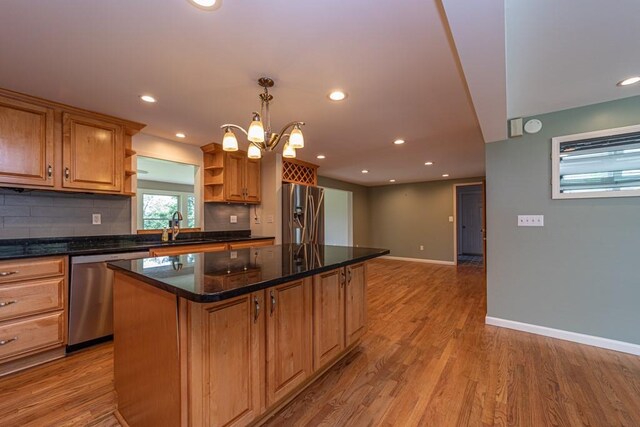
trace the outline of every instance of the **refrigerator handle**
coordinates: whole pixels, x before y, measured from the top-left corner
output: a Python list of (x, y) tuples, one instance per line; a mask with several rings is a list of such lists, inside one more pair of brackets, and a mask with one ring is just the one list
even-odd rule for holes
[(310, 219), (309, 226), (309, 238), (308, 242), (310, 243), (314, 243), (315, 241), (314, 227), (315, 221), (315, 216), (314, 201), (312, 195), (308, 195), (308, 199), (310, 216), (309, 221)]
[(321, 212), (320, 211), (321, 207), (322, 207), (324, 195), (324, 191), (320, 191), (320, 196), (318, 200), (318, 204), (315, 213), (315, 221), (314, 225), (315, 233), (314, 231), (315, 236), (314, 243), (319, 243), (318, 235), (319, 233), (319, 225)]

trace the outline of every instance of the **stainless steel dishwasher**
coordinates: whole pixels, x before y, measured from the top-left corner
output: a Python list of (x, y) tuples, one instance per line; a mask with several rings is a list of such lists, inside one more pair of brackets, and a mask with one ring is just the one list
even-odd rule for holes
[(108, 262), (149, 257), (149, 252), (138, 252), (82, 256), (71, 257), (71, 276), (69, 298), (69, 328), (67, 352), (77, 350), (99, 342), (109, 340), (113, 334), (113, 271), (106, 266)]

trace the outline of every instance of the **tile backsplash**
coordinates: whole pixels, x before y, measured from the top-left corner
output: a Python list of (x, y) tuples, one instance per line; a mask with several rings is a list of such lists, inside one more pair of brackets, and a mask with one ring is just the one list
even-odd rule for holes
[[(0, 239), (26, 238), (33, 237), (62, 237), (119, 234), (129, 234), (131, 230), (131, 199), (125, 197), (89, 194), (74, 194), (34, 191), (17, 192), (12, 190), (0, 189)], [(92, 225), (92, 214), (101, 214), (101, 225)]]
[[(219, 203), (204, 203), (204, 217), (205, 231), (221, 231), (250, 230), (250, 213), (253, 209), (247, 205), (243, 205)], [(237, 216), (237, 223), (231, 223), (229, 218), (233, 215)]]

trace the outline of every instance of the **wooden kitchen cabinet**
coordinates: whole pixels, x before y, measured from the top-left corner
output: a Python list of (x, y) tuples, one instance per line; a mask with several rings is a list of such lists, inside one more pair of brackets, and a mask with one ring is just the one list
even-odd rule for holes
[(17, 186), (24, 185), (30, 185), (44, 187), (54, 187), (53, 175), (54, 161), (54, 110), (44, 106), (0, 96), (0, 182)]
[(135, 152), (131, 146), (131, 137), (141, 130), (145, 125), (6, 90), (0, 88), (0, 187), (16, 187), (71, 192), (85, 192), (135, 196), (134, 182), (131, 178), (135, 173)]
[(206, 252), (218, 252), (227, 250), (227, 243), (206, 243), (204, 244), (183, 245), (171, 246), (164, 246), (150, 249), (150, 257), (174, 256), (193, 253)]
[[(265, 339), (264, 290), (218, 303), (191, 305), (191, 333), (199, 336), (195, 339), (201, 343), (205, 363), (195, 368), (202, 370), (194, 372), (193, 377), (206, 398), (202, 402), (202, 418), (193, 421), (195, 426), (245, 426), (262, 414), (265, 408), (264, 382), (265, 378)], [(192, 395), (197, 399), (198, 393)]]
[(312, 354), (312, 292), (311, 277), (300, 280), (290, 282), (268, 289), (266, 297), (269, 313), (267, 313), (267, 404), (272, 405), (279, 401), (310, 377), (313, 371)]
[(320, 369), (341, 353), (345, 347), (345, 280), (345, 268), (341, 268), (315, 275), (313, 279), (314, 349), (314, 370)]
[(213, 143), (201, 147), (204, 158), (204, 202), (226, 202), (252, 204), (259, 204), (261, 200), (261, 163), (259, 159), (249, 159), (245, 151), (225, 152), (219, 144)]
[(362, 263), (351, 265), (346, 267), (345, 302), (345, 331), (346, 347), (360, 339), (366, 331), (367, 325), (367, 296), (366, 273), (366, 263)]
[(274, 245), (274, 239), (266, 239), (262, 240), (252, 240), (236, 242), (229, 242), (229, 250), (235, 250), (249, 248), (270, 246)]
[(123, 129), (120, 125), (78, 114), (63, 113), (63, 187), (76, 189), (121, 192), (124, 174), (123, 163), (124, 159), (123, 138)]
[(67, 293), (67, 257), (45, 257), (15, 260), (0, 261), (0, 376), (64, 356), (64, 347), (66, 343)]

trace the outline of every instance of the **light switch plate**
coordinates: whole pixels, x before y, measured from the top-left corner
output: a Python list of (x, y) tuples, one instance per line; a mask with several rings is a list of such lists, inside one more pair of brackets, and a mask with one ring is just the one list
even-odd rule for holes
[(93, 214), (92, 215), (92, 224), (95, 225), (100, 225), (101, 223), (101, 214), (97, 213)]
[(449, 216), (448, 219), (448, 220), (451, 224), (454, 220), (454, 217), (453, 216)]
[(274, 216), (272, 215), (268, 215), (267, 218), (267, 223), (273, 223), (274, 221)]
[(518, 215), (518, 227), (544, 227), (544, 215)]
[(231, 215), (230, 218), (230, 223), (237, 223), (237, 215)]

